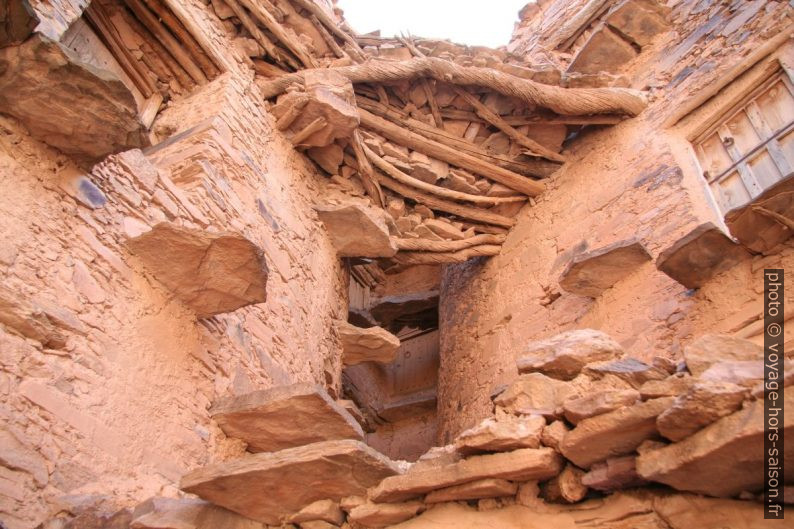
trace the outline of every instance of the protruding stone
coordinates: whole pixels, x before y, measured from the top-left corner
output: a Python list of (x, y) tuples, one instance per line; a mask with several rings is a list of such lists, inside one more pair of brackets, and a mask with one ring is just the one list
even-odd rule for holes
[(600, 296), (603, 291), (611, 287), (645, 263), (652, 260), (644, 246), (635, 240), (621, 242), (575, 255), (562, 274), (559, 283), (562, 289), (575, 294), (594, 298)]
[(590, 488), (604, 492), (611, 492), (622, 489), (636, 487), (648, 483), (636, 473), (636, 456), (630, 455), (620, 457), (607, 459), (605, 462), (593, 464), (589, 472), (582, 477), (582, 484)]
[(563, 405), (565, 416), (568, 421), (575, 425), (582, 420), (591, 417), (613, 411), (619, 408), (633, 404), (640, 399), (640, 395), (638, 391), (629, 389), (630, 390), (606, 390), (593, 393), (574, 399), (567, 400)]
[(429, 492), (425, 498), (425, 503), (429, 504), (456, 501), (463, 501), (487, 498), (514, 496), (517, 491), (517, 484), (503, 479), (498, 479), (488, 478)]
[(537, 414), (546, 417), (555, 417), (561, 409), (562, 404), (570, 397), (574, 395), (575, 389), (569, 384), (546, 376), (539, 373), (531, 373), (521, 376), (504, 391), (494, 399), (494, 403), (508, 411), (514, 413), (528, 415)]
[(640, 403), (605, 414), (583, 420), (565, 436), (561, 448), (562, 454), (579, 467), (589, 468), (595, 463), (614, 457), (630, 453), (645, 440), (658, 434), (656, 423), (657, 416), (670, 407), (675, 399), (668, 397)]
[(561, 333), (551, 338), (530, 343), (524, 351), (521, 358), (517, 362), (519, 373), (539, 372), (551, 377), (563, 380), (570, 380), (576, 377), (585, 365), (592, 362), (610, 360), (623, 356), (624, 352), (620, 345), (603, 332), (590, 329), (580, 329)]
[(180, 489), (250, 518), (272, 525), (279, 525), (283, 519), (311, 503), (323, 499), (338, 501), (347, 496), (362, 494), (385, 478), (400, 473), (397, 464), (359, 441), (342, 440), (322, 442), (275, 452), (249, 455), (240, 459), (219, 463), (192, 471), (182, 478)]
[(410, 471), (403, 475), (386, 478), (368, 494), (373, 501), (384, 502), (394, 502), (411, 498), (435, 490), (487, 478), (497, 478), (517, 481), (538, 480), (546, 480), (558, 474), (562, 468), (562, 460), (556, 452), (548, 447), (537, 449), (522, 449), (511, 452), (476, 456), (447, 465)]
[(256, 452), (270, 452), (312, 443), (341, 439), (363, 439), (363, 431), (353, 417), (330, 397), (322, 387), (310, 384), (295, 384), (258, 391), (241, 396), (222, 399), (212, 406), (210, 413), (227, 436), (241, 439), (247, 443), (249, 450)]
[(394, 332), (407, 325), (422, 328), (432, 328), (438, 325), (438, 314), (439, 294), (437, 289), (403, 295), (391, 295), (378, 298), (374, 300), (370, 310), (371, 315), (382, 326)]
[(193, 499), (177, 499), (154, 497), (136, 507), (133, 512), (133, 518), (129, 528), (136, 529), (162, 529), (166, 528), (183, 529), (216, 529), (222, 527), (226, 529), (264, 529), (262, 523), (249, 519), (205, 501)]
[(669, 25), (661, 14), (656, 10), (648, 9), (651, 3), (632, 0), (625, 0), (612, 11), (607, 19), (607, 23), (628, 37), (636, 44), (643, 47), (651, 43), (654, 37), (668, 29)]
[(0, 48), (0, 109), (22, 122), (33, 137), (77, 158), (82, 162), (94, 162), (111, 153), (148, 145), (145, 128), (139, 121), (137, 104), (131, 90), (110, 71), (97, 69), (84, 63), (68, 48), (41, 35), (34, 35), (20, 45)]
[(390, 363), (395, 360), (400, 344), (399, 338), (380, 327), (360, 328), (342, 320), (336, 320), (335, 326), (342, 342), (343, 355), (342, 360), (344, 365), (354, 365), (364, 362)]
[(618, 360), (607, 362), (602, 362), (590, 364), (585, 367), (584, 372), (592, 378), (599, 379), (605, 376), (613, 376), (623, 380), (636, 389), (640, 387), (649, 380), (663, 380), (670, 375), (664, 370), (653, 366), (634, 358), (623, 358)]
[(344, 522), (345, 517), (339, 504), (340, 503), (327, 499), (314, 502), (304, 507), (297, 513), (290, 517), (288, 521), (292, 523), (301, 523), (313, 521), (322, 521), (339, 526)]
[[(764, 473), (758, 470), (763, 468), (766, 455), (764, 448), (764, 402), (760, 400), (747, 401), (743, 409), (720, 419), (681, 441), (656, 450), (645, 451), (637, 458), (637, 472), (645, 479), (666, 484), (679, 490), (720, 497), (732, 497), (743, 491), (754, 491), (763, 488)], [(778, 414), (779, 427), (787, 438), (794, 435), (794, 413)], [(783, 460), (787, 468), (794, 464), (794, 444), (786, 443), (778, 457)], [(794, 404), (794, 385), (783, 390), (784, 408), (790, 409)]]
[(693, 376), (698, 377), (712, 365), (718, 362), (727, 361), (742, 361), (763, 360), (763, 348), (755, 343), (728, 335), (708, 334), (702, 336), (691, 343), (684, 348), (683, 355), (688, 369)]
[(570, 430), (564, 421), (558, 420), (544, 427), (541, 434), (541, 442), (543, 446), (550, 447), (559, 452), (560, 452), (560, 447), (565, 436)]
[(710, 222), (698, 226), (686, 235), (661, 252), (655, 262), (658, 269), (679, 283), (688, 288), (700, 288), (716, 274), (729, 268), (736, 263), (749, 257), (749, 253), (742, 247), (729, 238), (721, 229)]
[(387, 213), (379, 208), (374, 208), (362, 201), (350, 199), (340, 204), (329, 204), (315, 207), (318, 215), (328, 231), (331, 241), (340, 257), (391, 257), (398, 251), (390, 238), (387, 221)]
[(472, 428), (461, 433), (455, 441), (457, 451), (464, 455), (481, 452), (509, 451), (521, 448), (538, 448), (540, 444), (540, 435), (547, 421), (540, 415), (531, 415), (517, 418), (512, 417), (499, 419), (489, 418)]
[(612, 73), (618, 72), (621, 67), (636, 57), (637, 53), (631, 45), (606, 26), (602, 26), (598, 31), (594, 32), (573, 60), (569, 68), (570, 72), (591, 73), (597, 73), (601, 71)]
[(582, 478), (585, 473), (584, 471), (570, 464), (568, 464), (559, 475), (546, 482), (541, 489), (542, 496), (545, 500), (550, 502), (573, 503), (580, 501), (587, 495), (588, 487), (582, 483)]
[(216, 233), (186, 228), (165, 222), (156, 225), (149, 231), (128, 241), (128, 247), (144, 264), (149, 271), (178, 298), (195, 311), (199, 319), (235, 310), (241, 307), (266, 301), (266, 286), (268, 271), (263, 252), (249, 240), (238, 234), (223, 232)]
[(394, 525), (409, 520), (425, 510), (425, 506), (423, 502), (419, 501), (411, 501), (403, 503), (374, 503), (368, 502), (352, 509), (349, 514), (349, 520), (357, 523), (369, 528), (380, 528)]
[(691, 387), (688, 393), (677, 398), (672, 407), (661, 414), (657, 419), (657, 426), (660, 433), (665, 437), (673, 441), (678, 441), (685, 438), (718, 419), (739, 409), (749, 392), (748, 388), (729, 383), (713, 382), (700, 382)]
[(639, 389), (642, 399), (645, 400), (656, 398), (682, 395), (688, 391), (691, 386), (697, 382), (698, 379), (682, 373), (659, 380), (650, 380), (641, 385)]

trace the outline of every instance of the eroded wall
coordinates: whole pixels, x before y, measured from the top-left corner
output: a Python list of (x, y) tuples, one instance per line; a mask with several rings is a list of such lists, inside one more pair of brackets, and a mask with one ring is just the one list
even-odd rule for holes
[[(208, 462), (239, 455), (243, 446), (226, 438), (210, 421), (207, 409), (218, 397), (301, 381), (327, 385), (333, 395), (339, 390), (339, 344), (330, 332), (332, 319), (345, 317), (346, 276), (312, 207), (324, 178), (279, 135), (246, 70), (232, 64), (229, 72), (186, 99), (172, 103), (154, 124), (154, 149), (113, 155), (86, 175), (65, 156), (30, 138), (18, 122), (0, 117), (0, 282), (4, 315), (22, 315), (0, 324), (0, 464), (0, 518), (9, 529), (34, 527), (61, 505), (107, 497), (131, 506), (155, 494), (173, 496), (182, 473)], [(163, 221), (201, 230), (240, 232), (264, 250), (269, 270), (267, 302), (201, 320), (149, 274), (125, 246), (126, 240)], [(220, 53), (235, 57), (214, 24), (203, 12), (194, 11), (195, 19)], [(43, 317), (56, 339), (37, 339), (27, 326)]]
[(439, 443), (444, 443), (491, 413), (490, 391), (516, 377), (515, 360), (527, 342), (574, 328), (595, 328), (609, 333), (634, 355), (645, 360), (657, 355), (678, 358), (683, 345), (707, 331), (735, 333), (761, 313), (762, 268), (786, 268), (794, 262), (794, 245), (790, 242), (774, 256), (749, 258), (718, 275), (698, 290), (690, 291), (657, 269), (651, 260), (594, 300), (559, 290), (558, 279), (573, 254), (637, 237), (654, 257), (703, 221), (720, 222), (709, 201), (690, 145), (680, 132), (663, 124), (676, 111), (765, 42), (792, 24), (786, 2), (669, 2), (674, 30), (659, 37), (624, 73), (632, 78), (632, 87), (649, 90), (653, 101), (641, 115), (611, 128), (586, 132), (569, 146), (566, 165), (547, 181), (548, 188), (534, 206), (524, 207), (499, 256), (446, 267), (440, 293), (441, 364), (439, 386)]

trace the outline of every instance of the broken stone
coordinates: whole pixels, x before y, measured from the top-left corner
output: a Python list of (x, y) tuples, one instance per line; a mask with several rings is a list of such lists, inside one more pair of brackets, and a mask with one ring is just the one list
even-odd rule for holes
[(580, 501), (586, 496), (588, 489), (582, 482), (584, 471), (568, 463), (559, 475), (546, 482), (541, 488), (541, 494), (545, 500), (551, 502), (574, 503)]
[(395, 360), (400, 344), (399, 338), (380, 327), (360, 328), (342, 320), (335, 320), (335, 326), (342, 342), (343, 359), (343, 365), (354, 365), (364, 362), (390, 363)]
[[(386, 210), (392, 217), (396, 221), (405, 214), (406, 208), (405, 201), (401, 198), (396, 198), (388, 201), (387, 205)], [(403, 231), (399, 224), (398, 223), (398, 227)]]
[(449, 167), (448, 163), (436, 159), (430, 158), (425, 155), (415, 151), (410, 154), (409, 162), (411, 165), (411, 176), (427, 183), (434, 184), (448, 176), (449, 172)]
[(297, 513), (290, 517), (288, 521), (292, 523), (301, 523), (313, 521), (322, 521), (339, 526), (344, 522), (345, 517), (338, 502), (326, 499), (314, 502), (304, 507)]
[(619, 408), (633, 404), (639, 400), (640, 394), (637, 390), (607, 390), (594, 393), (566, 401), (563, 405), (565, 416), (568, 421), (575, 425), (582, 420), (591, 417), (613, 411)]
[(715, 363), (699, 376), (701, 381), (722, 382), (741, 385), (746, 387), (751, 388), (764, 378), (764, 363), (759, 359), (758, 361), (728, 361)]
[(456, 501), (463, 501), (487, 498), (514, 496), (517, 491), (517, 484), (503, 479), (498, 479), (488, 478), (429, 492), (425, 498), (425, 503), (429, 504)]
[(262, 524), (239, 515), (235, 513), (201, 500), (184, 498), (178, 499), (155, 497), (148, 500), (137, 506), (132, 513), (132, 521), (129, 527), (133, 529), (160, 529), (167, 528), (190, 529), (216, 529), (220, 527), (231, 529), (263, 529)]
[(552, 448), (559, 452), (561, 444), (565, 436), (570, 430), (563, 420), (557, 420), (544, 427), (541, 434), (541, 441), (542, 445)]
[(634, 358), (624, 358), (613, 361), (588, 364), (584, 369), (585, 374), (595, 379), (599, 379), (606, 376), (613, 376), (625, 381), (634, 388), (639, 388), (646, 382), (650, 380), (663, 380), (670, 375), (665, 371)]
[(685, 347), (683, 353), (688, 369), (693, 376), (698, 377), (704, 373), (710, 366), (716, 363), (726, 361), (742, 361), (763, 360), (763, 348), (755, 343), (728, 335), (708, 334), (700, 337)]
[(247, 517), (271, 525), (279, 525), (284, 518), (298, 511), (304, 506), (322, 499), (338, 501), (347, 496), (360, 495), (385, 478), (399, 473), (400, 469), (394, 462), (359, 441), (349, 440), (337, 440), (321, 442), (274, 452), (254, 454), (194, 470), (183, 477), (180, 485), (181, 489)]
[(37, 33), (20, 45), (0, 48), (0, 109), (22, 122), (32, 136), (85, 163), (92, 163), (111, 153), (149, 145), (146, 130), (139, 120), (137, 104), (131, 91), (114, 73), (85, 64), (74, 52), (57, 42), (52, 41)]
[(651, 380), (644, 383), (639, 389), (642, 399), (645, 400), (662, 397), (677, 396), (686, 393), (693, 384), (698, 380), (688, 375), (681, 374), (668, 377), (662, 380)]
[(502, 393), (494, 399), (494, 403), (509, 412), (527, 415), (535, 414), (547, 417), (554, 417), (565, 401), (574, 394), (575, 389), (565, 382), (550, 378), (540, 373), (530, 373), (521, 376)]
[[(763, 468), (765, 458), (764, 441), (764, 402), (760, 400), (747, 401), (743, 409), (720, 419), (683, 440), (658, 449), (645, 451), (637, 458), (637, 473), (647, 480), (663, 483), (679, 490), (720, 497), (732, 497), (744, 491), (754, 491), (762, 489), (764, 481), (764, 473), (757, 471)], [(780, 430), (786, 437), (794, 435), (794, 414), (788, 413), (778, 417)], [(786, 466), (794, 464), (794, 446), (788, 442), (779, 455)], [(794, 387), (788, 387), (783, 392), (784, 408), (794, 407)]]
[(444, 466), (418, 470), (411, 469), (408, 473), (400, 476), (393, 476), (385, 479), (369, 493), (371, 500), (379, 502), (396, 502), (439, 489), (488, 478), (498, 478), (519, 481), (548, 479), (558, 474), (562, 467), (562, 460), (556, 452), (549, 448), (521, 449), (510, 452), (475, 456)]
[(720, 382), (699, 382), (691, 387), (688, 393), (677, 398), (671, 408), (662, 413), (657, 419), (657, 428), (663, 436), (673, 441), (678, 441), (685, 438), (718, 419), (739, 409), (749, 393), (749, 389), (735, 384)]
[(622, 489), (636, 487), (648, 483), (636, 473), (636, 456), (630, 455), (621, 457), (607, 459), (605, 462), (594, 464), (589, 471), (582, 478), (582, 484), (590, 488), (604, 492), (611, 492)]
[(182, 301), (194, 310), (199, 319), (235, 310), (244, 306), (264, 302), (266, 298), (267, 266), (262, 251), (246, 238), (234, 233), (213, 233), (181, 227), (168, 223), (159, 223), (148, 232), (127, 241), (128, 246), (133, 253), (140, 258), (150, 272)]
[(595, 31), (579, 51), (567, 71), (583, 73), (597, 73), (603, 71), (611, 73), (616, 73), (627, 63), (636, 57), (637, 53), (631, 45), (606, 26), (602, 26), (599, 30)]
[(329, 234), (332, 242), (340, 257), (392, 257), (397, 250), (389, 236), (389, 231), (386, 217), (389, 215), (382, 209), (370, 207), (366, 202), (351, 199), (341, 204), (331, 204), (314, 207)]
[(610, 14), (606, 21), (609, 25), (615, 28), (628, 37), (639, 46), (643, 47), (649, 44), (655, 36), (667, 30), (670, 26), (658, 12), (644, 8), (647, 4), (631, 0), (627, 0), (619, 4)]
[(341, 146), (335, 142), (329, 145), (321, 147), (314, 147), (307, 150), (306, 154), (314, 161), (325, 171), (330, 175), (335, 175), (339, 174), (339, 168), (342, 164), (344, 160), (344, 152)]
[(353, 417), (330, 397), (321, 386), (309, 384), (294, 384), (253, 392), (237, 397), (221, 399), (210, 408), (210, 414), (227, 436), (241, 439), (249, 445), (249, 450), (256, 452), (269, 452), (317, 442), (341, 439), (363, 439), (363, 431)]
[(577, 426), (566, 435), (561, 446), (561, 452), (568, 459), (581, 468), (590, 468), (593, 464), (613, 457), (627, 454), (633, 451), (645, 440), (657, 436), (656, 417), (672, 405), (674, 397), (650, 400), (581, 421)]
[(611, 287), (645, 263), (652, 260), (644, 246), (636, 240), (629, 240), (616, 243), (600, 248), (575, 255), (566, 267), (560, 278), (559, 283), (562, 289), (575, 294), (594, 298), (600, 296), (603, 291)]
[(551, 377), (563, 380), (570, 380), (576, 377), (585, 365), (592, 362), (608, 360), (621, 357), (625, 354), (622, 348), (605, 333), (590, 329), (580, 329), (562, 333), (548, 339), (530, 343), (517, 362), (519, 373), (539, 372)]
[(439, 219), (426, 219), (422, 225), (425, 226), (437, 235), (443, 239), (454, 240), (460, 240), (464, 238), (463, 232), (448, 222), (443, 221)]
[(411, 501), (403, 503), (373, 503), (369, 502), (354, 508), (349, 512), (349, 520), (367, 527), (378, 528), (391, 526), (413, 518), (425, 509), (424, 503), (420, 501)]
[(482, 452), (508, 451), (521, 448), (538, 448), (540, 444), (540, 436), (546, 421), (542, 416), (532, 415), (518, 418), (508, 417), (499, 420), (492, 418), (486, 419), (477, 426), (461, 433), (455, 441), (456, 450), (464, 455)]
[(412, 470), (418, 470), (422, 468), (437, 467), (446, 465), (460, 461), (462, 457), (453, 444), (449, 444), (439, 447), (433, 447), (420, 457), (416, 463), (412, 466)]

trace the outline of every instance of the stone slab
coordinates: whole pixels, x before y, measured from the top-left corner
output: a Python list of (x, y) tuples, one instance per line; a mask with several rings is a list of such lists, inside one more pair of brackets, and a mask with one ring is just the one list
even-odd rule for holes
[(488, 498), (514, 496), (517, 491), (517, 484), (507, 480), (488, 478), (430, 492), (425, 498), (424, 502), (428, 504), (455, 501), (463, 501)]
[(370, 327), (366, 328), (358, 327), (342, 320), (336, 320), (334, 324), (342, 343), (342, 361), (344, 365), (354, 365), (365, 362), (391, 363), (395, 360), (400, 344), (399, 338), (381, 327)]
[(517, 361), (517, 366), (519, 373), (539, 372), (547, 376), (562, 380), (571, 380), (577, 376), (585, 365), (592, 362), (610, 360), (618, 358), (626, 354), (619, 344), (603, 332), (591, 329), (577, 329), (559, 334), (547, 339), (534, 341), (527, 345), (521, 356)]
[(279, 525), (289, 516), (311, 503), (324, 499), (339, 501), (344, 497), (364, 494), (366, 489), (375, 485), (385, 478), (399, 473), (400, 469), (396, 463), (361, 442), (352, 440), (339, 440), (316, 443), (271, 453), (252, 454), (239, 459), (215, 464), (194, 470), (183, 477), (180, 486), (182, 490), (247, 517), (271, 525)]
[(627, 63), (635, 58), (637, 54), (632, 45), (624, 40), (615, 32), (603, 25), (599, 30), (595, 31), (574, 58), (568, 71), (582, 73), (597, 73), (603, 71), (611, 73), (616, 73)]
[(560, 278), (559, 283), (562, 289), (574, 294), (596, 298), (605, 290), (611, 287), (645, 263), (651, 260), (650, 255), (642, 244), (635, 240), (628, 240), (619, 242), (600, 248), (575, 255), (566, 267)]
[(363, 439), (363, 431), (353, 416), (331, 398), (321, 386), (310, 384), (294, 384), (254, 392), (240, 396), (221, 399), (210, 408), (210, 413), (227, 436), (241, 439), (247, 443), (251, 452), (270, 452), (318, 442), (342, 439)]
[(315, 206), (315, 210), (326, 228), (332, 243), (340, 257), (391, 257), (398, 251), (389, 236), (389, 231), (386, 218), (388, 214), (383, 210), (372, 207), (363, 202), (350, 199), (338, 204), (331, 203)]
[(166, 222), (155, 225), (150, 231), (128, 240), (127, 244), (132, 253), (139, 257), (149, 271), (178, 298), (195, 311), (198, 318), (202, 318), (233, 311), (241, 307), (266, 301), (266, 289), (268, 270), (263, 251), (242, 235), (226, 232), (210, 232), (182, 227)]

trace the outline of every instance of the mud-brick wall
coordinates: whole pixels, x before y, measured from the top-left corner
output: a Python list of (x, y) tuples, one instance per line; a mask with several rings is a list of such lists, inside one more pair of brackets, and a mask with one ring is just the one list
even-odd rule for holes
[[(762, 312), (763, 267), (794, 268), (794, 246), (790, 241), (775, 256), (749, 258), (717, 276), (699, 290), (690, 291), (656, 269), (652, 260), (595, 299), (569, 294), (558, 287), (559, 276), (574, 253), (637, 237), (656, 260), (660, 252), (704, 221), (720, 222), (710, 204), (691, 150), (676, 128), (662, 126), (671, 114), (767, 40), (791, 23), (786, 2), (711, 2), (677, 1), (672, 14), (673, 30), (659, 39), (627, 72), (634, 80), (634, 87), (651, 91), (652, 103), (641, 115), (611, 128), (586, 132), (565, 152), (569, 162), (548, 181), (548, 189), (533, 206), (524, 207), (499, 256), (445, 268), (441, 290), (440, 319), (439, 442), (444, 443), (491, 413), (490, 390), (517, 377), (515, 360), (529, 341), (547, 337), (571, 328), (596, 328), (613, 335), (631, 354), (647, 360), (656, 355), (676, 358), (689, 341), (701, 334), (714, 331), (731, 333)], [(794, 302), (790, 288), (787, 302)]]
[[(33, 528), (63, 501), (90, 501), (101, 495), (132, 505), (155, 494), (174, 495), (181, 474), (207, 462), (239, 455), (240, 443), (226, 439), (210, 420), (206, 409), (219, 397), (299, 381), (338, 385), (340, 346), (330, 332), (332, 318), (345, 317), (346, 276), (312, 207), (324, 179), (277, 132), (249, 78), (229, 72), (186, 100), (172, 103), (155, 124), (156, 140), (166, 140), (142, 155), (138, 150), (111, 156), (86, 175), (61, 154), (31, 139), (16, 122), (0, 117), (0, 320), (0, 499), (0, 519), (8, 529)], [(269, 270), (267, 302), (201, 320), (159, 283), (129, 251), (124, 241), (162, 221), (202, 230), (239, 232), (263, 249)]]

